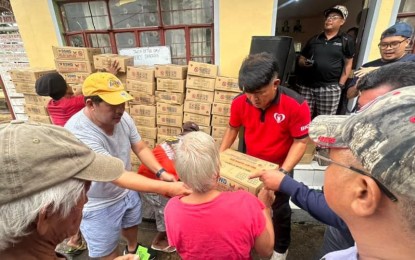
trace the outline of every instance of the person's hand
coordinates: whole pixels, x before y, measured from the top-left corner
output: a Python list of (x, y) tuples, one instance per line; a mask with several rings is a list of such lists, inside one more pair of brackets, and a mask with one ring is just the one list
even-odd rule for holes
[(169, 173), (165, 171), (160, 175), (160, 180), (162, 180), (168, 182), (175, 182), (177, 181), (174, 176), (174, 175)]
[(266, 207), (269, 208), (270, 208), (273, 203), (275, 199), (275, 195), (274, 191), (264, 188), (262, 188), (258, 194), (258, 199), (262, 202), (263, 202)]
[(188, 195), (192, 193), (192, 190), (186, 186), (183, 182), (171, 182), (173, 183), (168, 183), (168, 188), (165, 193), (164, 195), (167, 197), (172, 197), (180, 195)]
[(380, 67), (361, 67), (360, 69), (354, 72), (354, 75), (358, 77), (360, 77), (364, 76), (372, 71), (373, 71), (379, 68)]
[(119, 67), (119, 62), (117, 60), (113, 60), (110, 64), (106, 69), (107, 72), (111, 73), (116, 76), (121, 67)]
[(347, 98), (350, 99), (357, 97), (359, 94), (359, 92), (356, 86), (357, 85), (350, 87), (347, 91)]
[(114, 258), (114, 260), (138, 260), (140, 259), (138, 255), (132, 254), (129, 254), (125, 255)]
[(251, 179), (259, 177), (259, 180), (264, 183), (264, 187), (267, 189), (277, 191), (279, 190), (280, 184), (282, 180), (285, 176), (286, 175), (278, 170), (263, 170), (252, 174), (248, 178)]

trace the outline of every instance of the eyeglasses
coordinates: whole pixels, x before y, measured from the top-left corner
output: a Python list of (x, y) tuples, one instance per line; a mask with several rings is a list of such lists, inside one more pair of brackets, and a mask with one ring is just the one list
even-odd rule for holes
[(382, 43), (382, 42), (378, 44), (378, 47), (383, 50), (387, 49), (389, 47), (393, 49), (398, 48), (402, 42), (406, 41), (408, 39), (405, 39), (401, 41), (396, 41), (388, 43)]
[(332, 16), (328, 16), (324, 19), (327, 20), (333, 20), (342, 19), (342, 17), (341, 16), (333, 15)]
[(346, 168), (355, 172), (362, 175), (369, 177), (376, 182), (376, 183), (380, 189), (392, 202), (396, 202), (398, 200), (394, 194), (385, 186), (378, 180), (375, 178), (370, 174), (360, 169), (356, 168), (352, 166), (348, 166), (344, 164), (334, 161), (333, 160), (323, 156), (316, 154), (313, 156), (316, 158), (332, 164), (338, 165), (338, 166)]

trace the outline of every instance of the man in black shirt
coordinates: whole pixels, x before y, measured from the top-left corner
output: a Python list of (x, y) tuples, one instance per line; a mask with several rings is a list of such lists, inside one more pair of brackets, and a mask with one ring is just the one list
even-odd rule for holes
[(335, 114), (339, 103), (341, 91), (351, 71), (354, 53), (355, 53), (355, 44), (353, 39), (345, 33), (340, 32), (340, 27), (344, 24), (348, 14), (347, 8), (341, 5), (337, 5), (332, 8), (327, 9), (324, 13), (325, 17), (324, 30), (323, 32), (312, 37), (307, 43), (301, 53), (298, 63), (300, 69), (298, 85), (299, 92), (305, 97), (309, 105), (312, 116), (323, 115)]

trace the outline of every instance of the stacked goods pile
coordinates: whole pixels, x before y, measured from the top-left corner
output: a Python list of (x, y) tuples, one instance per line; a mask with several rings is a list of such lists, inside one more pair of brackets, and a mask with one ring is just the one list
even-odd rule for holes
[(79, 88), (81, 88), (83, 81), (92, 73), (96, 71), (93, 61), (93, 56), (101, 53), (101, 49), (99, 48), (68, 47), (56, 47), (54, 46), (52, 47), (54, 55), (56, 68), (59, 73), (63, 76), (68, 85), (73, 88), (74, 92), (79, 91)]
[[(212, 108), (212, 136), (218, 144), (220, 144), (224, 135), (229, 122), (230, 113), (230, 109), (231, 103), (234, 98), (241, 93), (238, 83), (238, 78), (233, 78), (223, 77), (217, 76), (215, 83), (215, 87), (214, 102)], [(239, 139), (237, 138), (231, 148), (237, 150), (239, 142)]]
[[(135, 99), (129, 102), (129, 113), (133, 119), (141, 136), (143, 141), (147, 144), (150, 149), (154, 148), (156, 142), (157, 134), (156, 122), (155, 89), (156, 84), (155, 81), (155, 68), (148, 66), (138, 66), (140, 67), (127, 66), (126, 83), (125, 87), (129, 94)], [(137, 157), (134, 153), (131, 153), (131, 160), (133, 167), (137, 167), (141, 164)]]
[(215, 81), (218, 71), (218, 66), (210, 64), (196, 62), (190, 61), (188, 67), (186, 98), (184, 105), (184, 117), (183, 121), (192, 121), (198, 124), (201, 130), (211, 135), (211, 116), (212, 104), (214, 100), (214, 87)]
[(168, 65), (156, 65), (155, 76), (157, 80), (157, 89), (156, 93), (157, 105), (157, 125), (158, 129), (157, 138), (157, 143), (161, 143), (163, 141), (169, 136), (174, 136), (180, 134), (183, 121), (183, 104), (184, 100), (187, 71), (187, 66), (170, 64)]
[[(37, 122), (46, 123), (51, 123), (48, 112), (46, 106), (50, 98), (46, 97), (42, 97), (37, 95), (35, 89), (35, 84), (36, 80), (47, 73), (56, 72), (56, 70), (36, 68), (23, 68), (9, 71), (11, 78), (16, 90), (16, 92), (24, 94), (24, 103), (21, 104), (22, 109), (24, 105), (24, 112), (29, 116), (29, 120)], [(19, 107), (18, 104), (14, 104), (15, 109)]]

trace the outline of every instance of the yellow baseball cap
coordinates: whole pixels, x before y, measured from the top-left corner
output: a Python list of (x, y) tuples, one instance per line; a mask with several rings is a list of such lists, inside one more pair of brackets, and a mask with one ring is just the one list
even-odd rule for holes
[(109, 104), (114, 105), (118, 105), (126, 102), (134, 98), (126, 92), (122, 83), (116, 76), (110, 73), (104, 72), (98, 72), (90, 75), (86, 78), (83, 84), (82, 88), (82, 92), (84, 96), (98, 96), (102, 99)]

